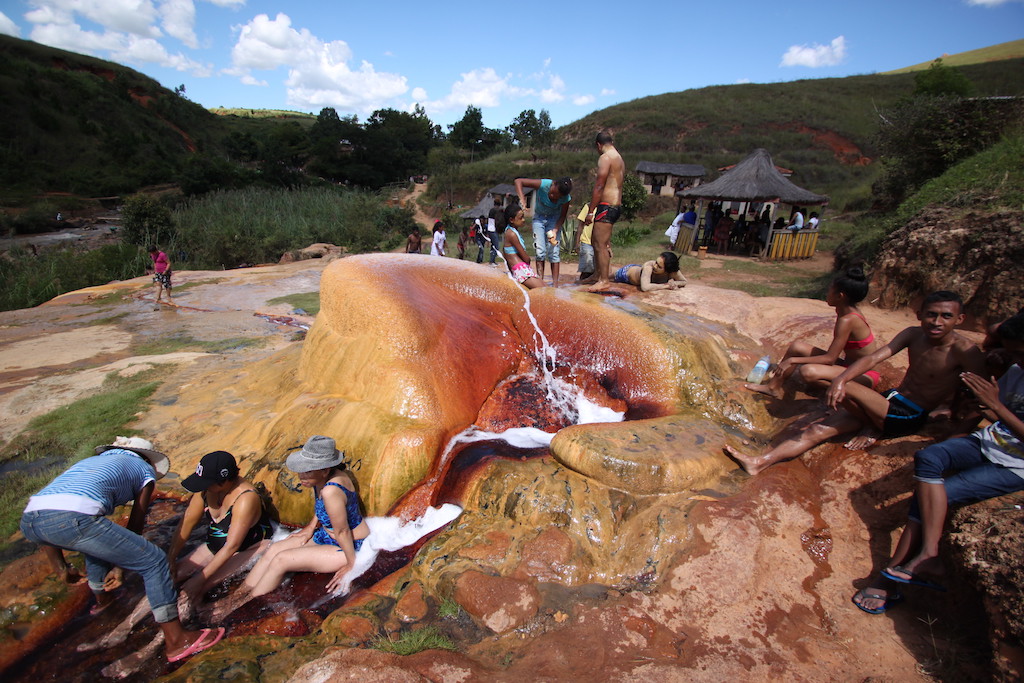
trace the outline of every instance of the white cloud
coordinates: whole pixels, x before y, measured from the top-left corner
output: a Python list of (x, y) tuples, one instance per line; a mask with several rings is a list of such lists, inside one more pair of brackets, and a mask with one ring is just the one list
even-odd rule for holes
[(581, 95), (579, 96), (575, 96), (572, 101), (574, 105), (581, 106), (587, 105), (593, 103), (596, 98), (592, 95)]
[(222, 7), (226, 7), (231, 8), (244, 6), (247, 0), (206, 0), (210, 3)]
[(556, 75), (549, 75), (549, 87), (540, 91), (539, 95), (541, 100), (546, 103), (561, 102), (565, 97), (563, 93), (565, 87), (565, 83), (563, 79)]
[(125, 42), (124, 34), (109, 32), (100, 33), (84, 30), (77, 24), (73, 22), (67, 23), (45, 23), (39, 24), (33, 28), (30, 34), (30, 39), (39, 43), (75, 52), (95, 55), (121, 49)]
[(735, 81), (735, 84), (747, 84), (751, 83), (751, 79), (749, 78), (743, 77), (745, 78), (740, 78)]
[(460, 74), (460, 79), (453, 84), (450, 93), (443, 98), (423, 104), (429, 111), (442, 111), (463, 108), (470, 105), (481, 107), (495, 107), (499, 105), (503, 96), (523, 94), (529, 92), (513, 86), (508, 82), (512, 75), (499, 76), (493, 68), (487, 67)]
[(195, 7), (192, 0), (164, 0), (160, 5), (159, 10), (164, 30), (171, 36), (176, 38), (189, 47), (194, 49), (198, 48), (198, 42), (194, 31), (195, 19)]
[(428, 96), (427, 91), (421, 87), (417, 87), (412, 89), (411, 95), (414, 101), (421, 102), (427, 100)]
[(0, 12), (0, 34), (8, 35), (17, 37), (20, 36), (20, 28), (6, 15), (2, 12)]
[(602, 96), (611, 96), (616, 94), (616, 91), (612, 89), (603, 88), (600, 92), (601, 97)]
[(252, 69), (271, 70), (281, 67), (289, 67), (286, 83), (288, 104), (305, 109), (314, 109), (330, 106), (367, 113), (387, 105), (390, 100), (408, 91), (406, 78), (396, 74), (376, 71), (372, 64), (363, 60), (356, 70), (349, 66), (353, 54), (346, 42), (339, 40), (324, 43), (307, 29), (293, 29), (288, 15), (280, 13), (272, 20), (265, 14), (258, 15), (245, 25), (238, 28), (239, 38), (232, 52), (233, 68), (224, 72), (242, 77), (244, 83)]
[(1013, 1), (1022, 2), (1023, 0), (967, 0), (967, 4), (973, 6), (996, 7)]
[(99, 25), (108, 31), (121, 32), (150, 37), (158, 37), (161, 31), (154, 25), (157, 18), (157, 10), (149, 0), (29, 0), (29, 6), (35, 8), (25, 15), (26, 19), (35, 24), (54, 24), (67, 25), (75, 22), (74, 16), (77, 15)]
[(813, 45), (791, 46), (783, 56), (780, 66), (803, 66), (813, 68), (838, 65), (844, 61), (846, 56), (846, 46), (844, 36), (838, 36), (828, 45)]

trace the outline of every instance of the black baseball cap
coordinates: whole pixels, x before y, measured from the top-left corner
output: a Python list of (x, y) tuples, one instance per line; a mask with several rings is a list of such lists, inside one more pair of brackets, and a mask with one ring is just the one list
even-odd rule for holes
[(225, 482), (237, 476), (239, 470), (233, 455), (225, 451), (214, 451), (203, 456), (197, 466), (195, 473), (183, 480), (182, 485), (185, 489), (191, 492), (198, 492), (205, 491), (211, 485)]

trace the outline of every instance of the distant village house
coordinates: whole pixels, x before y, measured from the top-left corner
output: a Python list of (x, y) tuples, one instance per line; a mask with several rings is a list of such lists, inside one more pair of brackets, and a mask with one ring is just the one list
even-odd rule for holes
[(652, 195), (672, 197), (678, 191), (698, 186), (706, 173), (705, 169), (702, 165), (692, 164), (676, 164), (641, 161), (636, 165), (635, 172), (642, 182), (647, 192)]

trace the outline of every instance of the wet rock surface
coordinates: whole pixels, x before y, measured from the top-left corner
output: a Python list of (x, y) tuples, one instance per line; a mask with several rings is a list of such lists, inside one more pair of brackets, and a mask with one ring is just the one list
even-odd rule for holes
[[(794, 406), (775, 406), (741, 391), (737, 381), (765, 350), (776, 354), (794, 336), (816, 341), (831, 332), (831, 311), (822, 302), (751, 297), (698, 286), (615, 302), (568, 291), (541, 293), (530, 307), (560, 354), (553, 372), (603, 405), (626, 411), (628, 423), (563, 429), (549, 451), (510, 451), (479, 443), (467, 458), (443, 464), (438, 459), (446, 439), (484, 414), (494, 427), (511, 424), (501, 383), (537, 367), (518, 289), (476, 266), (399, 256), (336, 261), (325, 273), (322, 292), (334, 291), (305, 344), (264, 322), (175, 311), (170, 320), (129, 298), (128, 334), (134, 318), (151, 330), (218, 325), (225, 336), (237, 325), (267, 325), (268, 347), (179, 364), (137, 425), (171, 455), (175, 474), (161, 484), (170, 493), (203, 453), (226, 447), (243, 461), (242, 471), (269, 485), (284, 519), (306, 521), (312, 498), (281, 467), (284, 455), (312, 432), (334, 434), (349, 453), (368, 513), (414, 510), (451, 499), (466, 509), (459, 518), (405, 555), (388, 557), (349, 597), (317, 606), (327, 577), (300, 576), (268, 600), (233, 616), (227, 640), (176, 668), (155, 657), (136, 680), (378, 680), (691, 680), (756, 679), (923, 680), (927, 676), (983, 681), (993, 670), (1013, 678), (1020, 669), (1020, 628), (1013, 593), (1021, 584), (1013, 544), (1020, 513), (979, 507), (954, 516), (948, 595), (908, 588), (904, 604), (882, 616), (868, 616), (849, 603), (854, 590), (871, 584), (905, 519), (913, 451), (943, 434), (938, 429), (854, 453), (832, 443), (750, 479), (720, 453), (723, 444), (763, 438), (819, 399), (799, 393)], [(76, 643), (108, 628), (120, 615), (86, 619), (87, 594), (57, 590), (60, 623), (33, 642), (26, 635), (45, 621), (17, 610), (52, 593), (38, 553), (7, 566), (0, 584), (0, 605), (14, 616), (3, 623), (3, 654), (31, 652), (4, 672), (5, 681), (46, 680), (48, 671), (77, 672), (67, 680), (97, 680), (104, 665), (142, 646), (155, 628), (147, 618), (122, 648), (75, 659)], [(188, 291), (196, 305), (205, 297), (249, 302), (254, 290), (280, 297), (282, 281), (306, 282), (310, 261), (241, 273)], [(368, 648), (381, 637), (395, 640), (430, 625), (453, 640), (458, 652), (430, 650), (403, 657)], [(865, 310), (883, 340), (914, 321), (907, 314)], [(35, 309), (10, 314), (20, 328), (1, 331), (20, 340), (42, 319)], [(482, 335), (494, 354), (485, 359), (465, 353)], [(176, 518), (168, 514), (151, 517), (166, 534)], [(56, 331), (57, 305), (49, 305), (47, 332)], [(90, 311), (66, 308), (66, 326)], [(138, 581), (127, 585), (132, 604), (142, 593)], [(403, 302), (421, 290), (431, 293), (427, 301)], [(409, 284), (384, 285), (400, 270)], [(900, 360), (886, 371), (899, 375)]]

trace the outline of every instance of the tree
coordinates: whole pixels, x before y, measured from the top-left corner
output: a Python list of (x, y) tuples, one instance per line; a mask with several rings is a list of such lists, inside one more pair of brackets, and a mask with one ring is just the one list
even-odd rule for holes
[(455, 147), (471, 151), (484, 138), (484, 129), (481, 110), (477, 107), (469, 105), (462, 119), (455, 123), (450, 125), (448, 139)]
[(452, 206), (454, 201), (454, 191), (459, 175), (459, 169), (465, 160), (465, 153), (449, 143), (445, 143), (432, 149), (428, 156), (428, 166), (431, 176), (431, 183), (439, 186), (444, 195), (446, 202), (446, 206)]
[(538, 127), (538, 122), (536, 113), (532, 108), (521, 112), (512, 122), (508, 127), (508, 131), (514, 141), (521, 146), (526, 147), (532, 143)]
[(621, 202), (621, 211), (622, 217), (630, 221), (638, 215), (640, 211), (644, 209), (647, 199), (647, 193), (639, 177), (631, 173), (627, 173), (624, 179)]
[(126, 242), (147, 247), (158, 245), (167, 245), (175, 233), (169, 209), (158, 199), (150, 195), (137, 194), (127, 198), (122, 208), (121, 217), (122, 226), (121, 231), (122, 239)]
[(555, 135), (549, 113), (542, 109), (537, 118), (537, 127), (535, 132), (533, 141), (535, 146), (541, 148), (550, 148), (554, 143)]
[(972, 88), (970, 80), (958, 69), (945, 66), (941, 58), (935, 59), (927, 70), (917, 72), (914, 77), (915, 85), (914, 95), (947, 96), (965, 97), (969, 95)]

